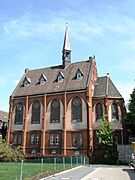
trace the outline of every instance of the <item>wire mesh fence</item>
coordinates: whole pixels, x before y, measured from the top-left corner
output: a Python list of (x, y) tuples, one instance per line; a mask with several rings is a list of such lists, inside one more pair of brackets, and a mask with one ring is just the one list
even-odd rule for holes
[(0, 180), (8, 180), (6, 179), (15, 180), (28, 180), (33, 178), (31, 177), (36, 177), (36, 176), (40, 177), (45, 177), (56, 173), (62, 171), (81, 165), (87, 165), (89, 162), (88, 158), (83, 156), (71, 156), (69, 157), (54, 157), (33, 159), (29, 159), (23, 160), (20, 162), (7, 163), (1, 162), (0, 165)]

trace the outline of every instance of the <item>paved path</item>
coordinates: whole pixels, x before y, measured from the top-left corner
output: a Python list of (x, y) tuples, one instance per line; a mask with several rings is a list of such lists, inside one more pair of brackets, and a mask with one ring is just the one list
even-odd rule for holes
[(52, 180), (135, 180), (135, 174), (134, 170), (130, 168), (127, 166), (105, 166), (99, 165), (101, 166), (93, 166), (89, 167), (85, 166), (80, 166), (76, 168), (74, 168), (70, 170), (64, 171), (60, 173), (56, 174), (53, 176), (46, 178), (41, 179), (43, 180), (47, 180), (45, 179)]
[(50, 180), (79, 180), (83, 178), (83, 177), (87, 175), (91, 172), (94, 171), (94, 168), (91, 168), (88, 166), (89, 167), (85, 166), (80, 166), (66, 171), (64, 171), (60, 173), (56, 174), (53, 176), (46, 178), (41, 179), (43, 180), (47, 179)]
[(83, 178), (80, 180), (135, 180), (135, 174), (134, 170), (130, 168), (128, 166), (126, 167), (102, 167), (98, 168), (94, 171)]

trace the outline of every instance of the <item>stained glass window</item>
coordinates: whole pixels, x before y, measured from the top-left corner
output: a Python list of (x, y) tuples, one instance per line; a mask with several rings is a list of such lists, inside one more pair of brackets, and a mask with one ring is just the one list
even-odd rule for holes
[(15, 124), (22, 124), (23, 118), (23, 107), (22, 103), (18, 103), (16, 107), (15, 120)]
[(97, 103), (96, 106), (96, 120), (100, 120), (103, 114), (102, 104), (101, 103)]
[(51, 121), (52, 123), (56, 123), (60, 122), (60, 101), (58, 99), (54, 99), (53, 101), (52, 99), (51, 106)]
[(32, 109), (32, 123), (34, 124), (36, 124), (40, 123), (40, 102), (39, 101), (35, 101), (33, 104)]
[(82, 119), (82, 103), (80, 98), (79, 97), (75, 97), (72, 101), (72, 120), (75, 121), (80, 122)]

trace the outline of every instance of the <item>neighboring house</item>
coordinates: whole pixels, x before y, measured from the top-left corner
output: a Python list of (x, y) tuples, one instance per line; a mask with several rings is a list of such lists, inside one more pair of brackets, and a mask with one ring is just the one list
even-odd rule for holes
[(32, 70), (26, 69), (25, 73), (12, 94), (10, 98), (10, 113), (9, 120), (8, 143), (15, 145), (13, 146), (21, 145), (23, 146), (23, 150), (26, 156), (31, 156), (35, 155), (40, 156), (57, 155), (62, 155), (67, 156), (80, 154), (90, 156), (96, 147), (97, 143), (95, 131), (101, 127), (99, 121), (103, 113), (110, 123), (111, 122), (115, 135), (117, 143), (123, 143), (123, 128), (124, 104), (124, 100), (111, 80), (108, 76), (102, 77), (98, 77), (95, 57), (90, 57), (85, 61), (81, 61), (73, 63), (71, 61), (71, 49), (68, 28), (66, 27), (62, 56), (62, 65), (39, 69)]
[(8, 124), (8, 113), (0, 110), (0, 139), (5, 139), (6, 137), (7, 128)]

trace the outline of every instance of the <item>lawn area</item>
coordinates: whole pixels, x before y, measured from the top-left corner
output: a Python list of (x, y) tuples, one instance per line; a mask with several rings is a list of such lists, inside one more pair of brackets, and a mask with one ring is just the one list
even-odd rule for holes
[[(65, 164), (65, 166), (62, 164), (55, 164), (55, 165), (52, 163), (42, 163), (44, 164), (38, 163), (28, 163), (24, 162), (23, 164), (22, 173), (23, 180), (27, 180), (36, 179), (37, 174), (38, 175), (47, 175), (54, 174), (54, 173), (62, 171), (62, 170), (71, 168), (71, 164)], [(0, 180), (20, 180), (21, 167), (21, 163), (7, 163), (1, 162), (0, 165)], [(75, 163), (73, 166), (75, 167)], [(31, 178), (34, 177), (36, 177), (35, 178)]]

